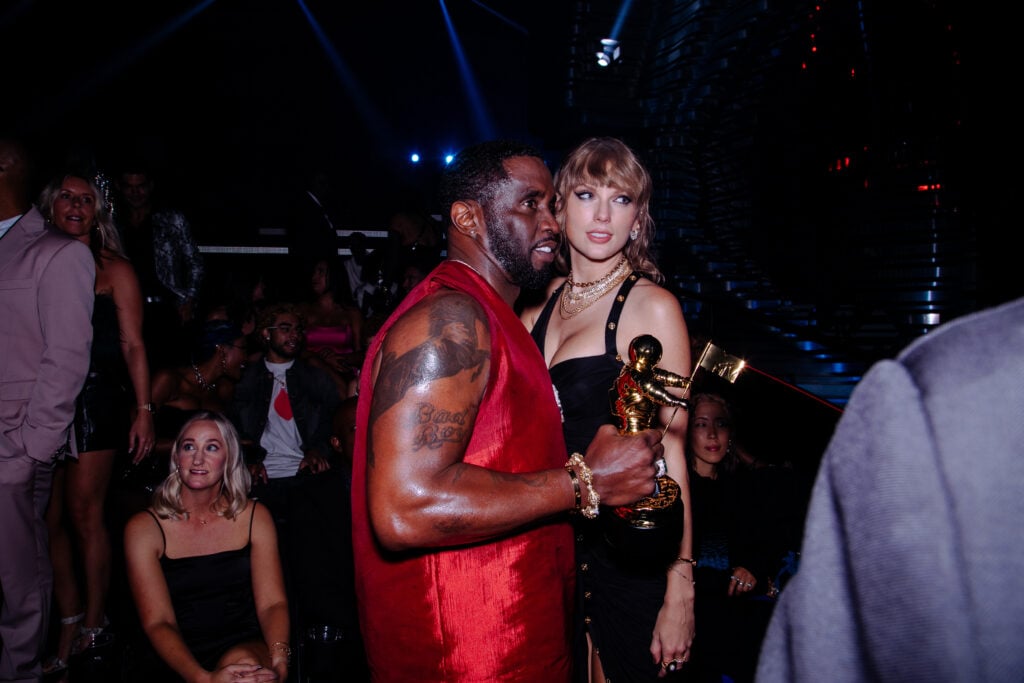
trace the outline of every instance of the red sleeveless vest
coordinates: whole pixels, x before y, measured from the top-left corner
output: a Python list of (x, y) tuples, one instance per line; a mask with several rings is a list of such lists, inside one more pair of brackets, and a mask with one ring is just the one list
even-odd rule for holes
[(446, 260), (410, 293), (381, 329), (368, 350), (360, 384), (352, 488), (354, 551), (357, 595), (361, 628), (374, 681), (525, 683), (568, 681), (570, 676), (571, 609), (574, 586), (573, 540), (567, 517), (561, 517), (488, 542), (394, 559), (383, 555), (375, 542), (366, 511), (366, 434), (373, 388), (370, 383), (372, 360), (396, 317), (440, 287), (463, 291), (477, 299), (486, 310), (491, 333), (491, 374), (464, 460), (488, 468), (508, 472), (527, 472), (561, 467), (567, 459), (560, 416), (545, 363), (524, 325), (490, 285), (467, 266)]

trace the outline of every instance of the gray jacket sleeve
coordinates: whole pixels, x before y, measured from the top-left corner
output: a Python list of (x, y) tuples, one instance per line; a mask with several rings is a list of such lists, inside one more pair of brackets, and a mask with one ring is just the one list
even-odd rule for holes
[(983, 318), (950, 329), (903, 353), (898, 360), (875, 364), (856, 388), (829, 444), (816, 480), (806, 524), (799, 571), (782, 592), (761, 651), (756, 681), (1003, 681), (1020, 680), (1024, 659), (1018, 639), (1024, 628), (1024, 554), (1019, 535), (1024, 522), (1024, 353), (1024, 306), (1017, 306), (1009, 316)]

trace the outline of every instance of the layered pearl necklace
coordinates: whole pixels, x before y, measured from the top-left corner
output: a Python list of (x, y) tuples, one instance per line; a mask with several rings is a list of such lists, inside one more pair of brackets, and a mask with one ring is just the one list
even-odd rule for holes
[(595, 303), (615, 288), (628, 277), (630, 270), (629, 262), (623, 254), (615, 267), (600, 279), (594, 281), (578, 283), (573, 281), (570, 270), (560, 298), (560, 315), (564, 321), (572, 318)]

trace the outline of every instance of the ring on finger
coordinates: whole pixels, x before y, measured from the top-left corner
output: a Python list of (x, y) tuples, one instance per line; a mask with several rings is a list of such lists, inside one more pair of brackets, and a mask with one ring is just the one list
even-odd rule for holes
[(655, 477), (658, 478), (666, 475), (667, 471), (667, 466), (666, 462), (664, 458), (659, 458), (656, 462), (656, 472)]

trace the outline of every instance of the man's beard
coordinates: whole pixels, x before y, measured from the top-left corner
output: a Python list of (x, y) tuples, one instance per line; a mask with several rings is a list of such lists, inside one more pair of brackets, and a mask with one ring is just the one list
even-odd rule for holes
[(489, 207), (485, 207), (485, 219), (489, 227), (488, 232), (490, 248), (496, 260), (506, 271), (511, 282), (522, 289), (531, 290), (543, 289), (554, 276), (554, 261), (547, 262), (539, 269), (535, 268), (530, 257), (532, 250), (526, 250), (514, 239), (507, 224), (491, 212)]
[(295, 358), (299, 355), (301, 349), (301, 345), (297, 345), (294, 350), (282, 344), (280, 345), (270, 345), (270, 347), (278, 357), (285, 359), (286, 362)]

